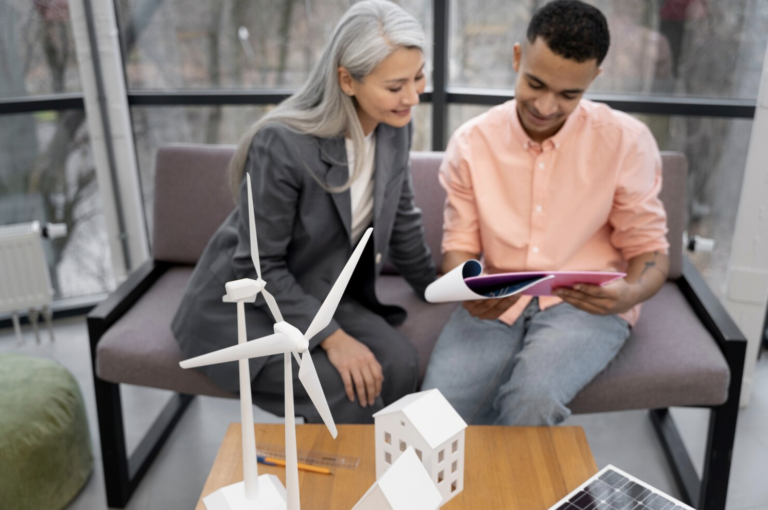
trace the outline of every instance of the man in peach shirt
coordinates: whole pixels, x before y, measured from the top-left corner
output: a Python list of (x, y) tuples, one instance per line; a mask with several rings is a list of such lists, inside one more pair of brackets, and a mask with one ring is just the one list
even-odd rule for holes
[(443, 244), (443, 273), (482, 254), (487, 272), (543, 270), (620, 270), (628, 276), (602, 287), (587, 285), (558, 289), (555, 296), (493, 299), (466, 302), (456, 310), (441, 334), (431, 358), (423, 388), (439, 388), (466, 421), (474, 424), (555, 425), (571, 415), (566, 404), (614, 358), (628, 337), (640, 311), (640, 303), (655, 294), (666, 279), (668, 268), (665, 211), (657, 196), (661, 188), (661, 161), (656, 142), (646, 126), (628, 115), (581, 98), (598, 73), (609, 46), (607, 21), (598, 9), (576, 0), (557, 0), (544, 6), (531, 19), (524, 42), (514, 46), (515, 98), (462, 125), (451, 138), (439, 177), (447, 192)]

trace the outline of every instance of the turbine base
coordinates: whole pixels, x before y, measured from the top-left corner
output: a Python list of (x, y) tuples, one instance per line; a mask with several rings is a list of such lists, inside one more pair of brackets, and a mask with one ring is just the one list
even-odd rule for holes
[(255, 499), (245, 499), (245, 485), (243, 481), (221, 488), (202, 499), (207, 510), (286, 510), (286, 491), (280, 480), (275, 475), (265, 474), (259, 477), (259, 497)]

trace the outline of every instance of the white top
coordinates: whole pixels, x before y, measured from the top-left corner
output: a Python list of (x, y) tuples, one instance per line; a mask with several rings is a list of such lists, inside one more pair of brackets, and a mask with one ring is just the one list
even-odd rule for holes
[[(371, 224), (373, 217), (374, 196), (373, 198), (374, 184), (373, 178), (376, 147), (375, 130), (365, 138), (365, 157), (362, 172), (350, 186), (351, 204), (351, 232), (353, 245), (357, 244), (367, 227)], [(351, 177), (355, 164), (355, 157), (352, 139), (346, 138), (345, 142), (349, 171)]]
[(376, 418), (397, 413), (403, 413), (409, 420), (413, 426), (432, 449), (436, 448), (466, 428), (468, 426), (438, 389), (433, 389), (407, 395), (373, 415)]

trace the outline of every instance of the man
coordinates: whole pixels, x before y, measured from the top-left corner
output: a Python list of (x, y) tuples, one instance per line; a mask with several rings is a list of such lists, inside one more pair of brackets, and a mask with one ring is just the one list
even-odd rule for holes
[(628, 276), (602, 287), (586, 285), (558, 289), (555, 296), (535, 298), (517, 296), (493, 300), (467, 301), (454, 313), (441, 334), (431, 358), (423, 387), (440, 389), (466, 421), (477, 424), (554, 425), (571, 415), (566, 405), (620, 351), (640, 313), (640, 303), (655, 294), (666, 279), (668, 268), (665, 213), (658, 196), (661, 186), (661, 157), (647, 126), (625, 114), (581, 98), (598, 74), (610, 42), (606, 20), (599, 10), (577, 0), (557, 0), (541, 8), (530, 22), (524, 43), (514, 46), (515, 98), (462, 125), (451, 138), (439, 178), (447, 192), (443, 244), (443, 273), (482, 254), (488, 272), (540, 270), (621, 270)]

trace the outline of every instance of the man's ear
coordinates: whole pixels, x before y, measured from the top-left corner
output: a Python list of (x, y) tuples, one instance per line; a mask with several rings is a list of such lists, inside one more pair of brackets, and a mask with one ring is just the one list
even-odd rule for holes
[(353, 84), (354, 80), (350, 72), (345, 68), (340, 66), (338, 69), (338, 75), (339, 85), (344, 93), (350, 97), (354, 96), (354, 89)]
[(522, 47), (520, 43), (516, 42), (513, 48), (513, 68), (516, 73), (519, 72), (519, 69), (522, 56)]
[(601, 67), (598, 67), (590, 83), (591, 84), (602, 72), (603, 71)]

